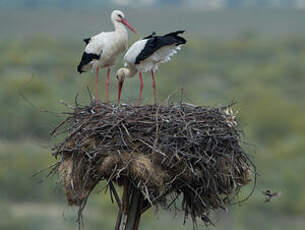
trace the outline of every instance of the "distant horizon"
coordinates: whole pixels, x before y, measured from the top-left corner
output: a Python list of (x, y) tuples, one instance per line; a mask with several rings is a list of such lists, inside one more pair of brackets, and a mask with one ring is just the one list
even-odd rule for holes
[[(249, 34), (259, 37), (280, 38), (291, 37), (305, 37), (305, 17), (304, 10), (290, 9), (273, 9), (269, 8), (265, 9), (261, 8), (252, 9), (246, 8), (238, 8), (206, 11), (199, 9), (193, 9), (177, 7), (157, 7), (143, 8), (140, 10), (130, 7), (116, 7), (124, 11), (130, 23), (136, 26), (137, 30), (142, 32), (137, 37), (149, 34), (154, 31), (160, 34), (173, 30), (183, 29), (186, 30), (188, 36), (225, 40)], [(33, 37), (63, 38), (67, 38), (72, 41), (77, 41), (84, 37), (97, 32), (110, 30), (113, 28), (109, 17), (111, 11), (114, 7), (106, 6), (102, 8), (77, 7), (70, 10), (64, 7), (53, 7), (46, 6), (37, 8), (25, 8), (0, 9), (0, 26), (2, 29), (2, 41), (11, 37), (17, 37), (21, 39)]]
[(193, 8), (207, 10), (216, 10), (228, 8), (290, 8), (305, 9), (305, 0), (238, 0), (170, 0), (106, 0), (102, 1), (96, 0), (89, 0), (85, 2), (82, 2), (78, 0), (65, 0), (67, 1), (54, 0), (2, 0), (1, 7), (22, 7), (27, 8), (48, 6), (61, 7), (74, 7), (83, 6), (81, 7), (103, 6), (111, 8), (114, 7), (132, 7), (136, 4), (136, 7), (167, 7), (178, 7)]

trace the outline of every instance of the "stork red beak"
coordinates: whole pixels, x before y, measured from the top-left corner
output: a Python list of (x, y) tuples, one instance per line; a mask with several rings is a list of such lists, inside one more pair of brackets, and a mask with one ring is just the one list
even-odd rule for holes
[(125, 18), (122, 18), (121, 20), (123, 24), (127, 27), (133, 32), (136, 34), (136, 33), (135, 29), (131, 26)]
[(124, 81), (125, 80), (119, 80), (118, 85), (118, 104), (120, 104), (121, 92)]

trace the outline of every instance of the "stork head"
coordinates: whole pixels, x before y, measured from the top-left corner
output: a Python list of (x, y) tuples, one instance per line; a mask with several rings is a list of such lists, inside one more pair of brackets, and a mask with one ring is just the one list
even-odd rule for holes
[(116, 76), (120, 84), (120, 81), (123, 86), (123, 84), (125, 79), (128, 75), (129, 74), (129, 70), (126, 68), (121, 68), (116, 72)]
[(116, 72), (116, 76), (118, 80), (118, 103), (120, 103), (121, 92), (123, 85), (125, 79), (128, 75), (129, 70), (126, 68), (121, 68)]
[(134, 28), (129, 24), (125, 17), (124, 13), (122, 11), (118, 10), (114, 10), (111, 15), (111, 19), (113, 22), (117, 22), (121, 23), (131, 30), (133, 32), (136, 34), (136, 32)]

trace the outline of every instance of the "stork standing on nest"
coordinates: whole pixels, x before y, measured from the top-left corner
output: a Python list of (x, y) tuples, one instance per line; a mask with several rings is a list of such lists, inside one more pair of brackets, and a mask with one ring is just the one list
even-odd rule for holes
[(140, 91), (138, 99), (138, 106), (141, 102), (143, 87), (143, 81), (142, 72), (146, 72), (150, 71), (151, 73), (153, 90), (154, 94), (154, 103), (156, 104), (157, 99), (156, 96), (156, 84), (154, 74), (158, 67), (158, 64), (169, 61), (174, 54), (180, 49), (180, 45), (185, 44), (186, 40), (182, 36), (178, 36), (184, 32), (183, 30), (174, 32), (161, 36), (156, 36), (154, 32), (150, 35), (136, 42), (129, 48), (124, 57), (124, 60), (126, 68), (120, 68), (116, 74), (119, 81), (118, 86), (118, 103), (120, 103), (121, 91), (124, 81), (126, 77), (131, 77), (135, 76), (138, 71), (141, 84), (140, 87)]
[(85, 72), (90, 70), (94, 70), (96, 74), (96, 99), (98, 99), (98, 74), (99, 68), (107, 68), (106, 86), (107, 90), (107, 104), (109, 101), (109, 83), (110, 67), (115, 64), (115, 61), (118, 55), (128, 49), (128, 33), (126, 27), (136, 34), (135, 30), (127, 21), (122, 11), (114, 10), (111, 15), (111, 19), (114, 26), (115, 30), (111, 32), (102, 32), (90, 38), (84, 39), (86, 46), (81, 59), (80, 64), (76, 67), (79, 73)]

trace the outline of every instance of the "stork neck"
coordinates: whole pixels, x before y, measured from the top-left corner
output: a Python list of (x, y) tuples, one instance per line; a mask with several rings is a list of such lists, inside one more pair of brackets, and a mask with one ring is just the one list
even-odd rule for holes
[(130, 68), (126, 68), (127, 77), (129, 77), (129, 78), (134, 76), (137, 72), (137, 69), (133, 67), (128, 67)]
[(113, 21), (113, 24), (116, 32), (125, 33), (127, 34), (128, 33), (126, 28), (125, 25), (120, 22), (116, 21)]

